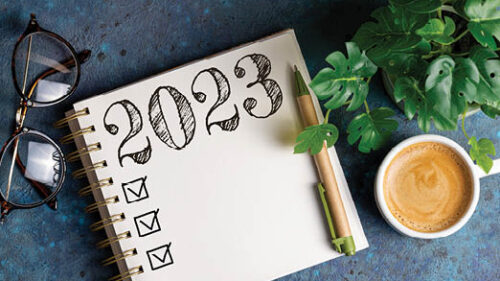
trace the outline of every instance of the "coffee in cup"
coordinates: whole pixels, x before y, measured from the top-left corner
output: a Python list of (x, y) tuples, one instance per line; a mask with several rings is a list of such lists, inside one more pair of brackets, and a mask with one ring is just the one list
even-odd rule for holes
[(434, 135), (420, 135), (406, 139), (391, 149), (380, 165), (375, 181), (375, 201), (380, 212), (389, 225), (402, 234), (413, 238), (431, 239), (445, 237), (456, 232), (466, 224), (473, 214), (479, 200), (479, 178), (500, 173), (500, 159), (493, 160), (493, 166), (487, 175), (479, 167), (474, 164), (466, 151), (457, 143), (446, 137)]
[(383, 181), (384, 197), (388, 208), (395, 218), (403, 225), (418, 232), (437, 232), (448, 228), (464, 216), (472, 200), (474, 184), (472, 175), (467, 163), (455, 150), (444, 144), (436, 142), (421, 142), (407, 146), (396, 154), (386, 169)]

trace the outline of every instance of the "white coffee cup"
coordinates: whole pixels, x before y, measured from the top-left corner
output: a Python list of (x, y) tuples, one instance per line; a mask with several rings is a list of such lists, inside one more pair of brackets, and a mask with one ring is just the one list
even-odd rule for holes
[[(413, 238), (430, 239), (445, 237), (454, 233), (464, 226), (473, 214), (478, 202), (480, 191), (480, 186), (479, 179), (483, 177), (495, 174), (500, 172), (500, 159), (496, 159), (492, 168), (487, 175), (483, 170), (473, 163), (467, 152), (459, 145), (451, 139), (437, 135), (425, 134), (409, 138), (396, 145), (385, 157), (378, 170), (375, 182), (375, 199), (379, 210), (387, 223), (397, 231), (402, 234)], [(405, 148), (411, 145), (423, 142), (433, 142), (442, 144), (452, 149), (459, 155), (460, 155), (466, 164), (472, 176), (473, 186), (472, 200), (463, 216), (454, 224), (443, 230), (436, 232), (422, 232), (416, 231), (405, 226), (398, 221), (390, 211), (385, 200), (383, 186), (384, 178), (387, 168), (396, 155)]]

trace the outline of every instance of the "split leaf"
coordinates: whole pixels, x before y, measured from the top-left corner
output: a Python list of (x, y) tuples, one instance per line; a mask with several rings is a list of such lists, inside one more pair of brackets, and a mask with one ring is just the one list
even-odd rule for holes
[(369, 60), (365, 53), (361, 51), (355, 43), (349, 42), (346, 43), (348, 58), (338, 51), (329, 55), (325, 60), (334, 68), (324, 68), (316, 75), (310, 84), (310, 86), (320, 100), (330, 99), (323, 105), (328, 109), (335, 109), (340, 107), (352, 96), (350, 103), (346, 110), (350, 111), (355, 110), (360, 107), (366, 98), (369, 90), (367, 79), (374, 75), (378, 68)]
[(494, 119), (498, 114), (500, 117), (500, 101), (496, 101), (498, 102), (491, 103), (487, 103), (481, 106), (481, 110), (489, 117)]
[(449, 17), (444, 17), (444, 23), (441, 19), (435, 18), (430, 19), (422, 28), (416, 30), (416, 34), (420, 35), (425, 39), (431, 41), (437, 42), (443, 44), (448, 44), (452, 43), (454, 39), (451, 35), (455, 32), (456, 27), (454, 21)]
[(367, 56), (376, 63), (388, 55), (395, 52), (405, 52), (412, 51), (419, 44), (426, 44), (426, 49), (430, 49), (430, 43), (426, 41), (422, 42), (422, 37), (414, 32), (425, 25), (429, 19), (429, 15), (425, 14), (416, 14), (411, 12), (406, 9), (397, 8), (391, 7), (382, 7), (375, 10), (371, 15), (377, 22), (366, 22), (359, 28), (353, 38), (353, 41), (357, 43), (360, 48), (367, 51)]
[(348, 143), (352, 145), (359, 140), (358, 150), (364, 153), (368, 153), (372, 150), (376, 150), (384, 144), (390, 136), (392, 132), (397, 129), (398, 125), (397, 121), (389, 118), (395, 114), (393, 110), (385, 107), (381, 107), (373, 110), (368, 113), (363, 113), (354, 118), (347, 127), (348, 135)]
[(430, 13), (435, 11), (439, 9), (442, 5), (441, 0), (390, 0), (389, 2), (395, 6), (398, 7), (405, 8), (412, 11), (412, 12), (419, 13)]
[(493, 166), (493, 161), (488, 155), (494, 156), (496, 153), (494, 145), (492, 141), (488, 139), (483, 138), (478, 141), (474, 135), (469, 140), (468, 144), (472, 146), (469, 152), (471, 159), (475, 161), (477, 165), (483, 169), (487, 174)]
[(339, 135), (338, 129), (332, 124), (327, 123), (325, 124), (313, 125), (308, 127), (303, 131), (299, 134), (296, 140), (296, 144), (294, 149), (294, 153), (302, 153), (310, 150), (310, 154), (313, 155), (319, 153), (322, 149), (325, 142), (326, 142), (327, 147), (333, 146), (337, 140)]
[(480, 104), (493, 104), (500, 101), (500, 58), (493, 50), (479, 46), (476, 46), (471, 49), (470, 58), (478, 68), (480, 80), (477, 89), (477, 94), (474, 101)]
[(477, 91), (477, 85), (479, 82), (479, 71), (471, 59), (458, 58), (456, 62), (450, 57), (445, 55), (437, 58), (430, 63), (427, 72), (428, 77), (425, 81), (425, 91), (430, 103), (434, 104), (434, 108), (445, 116), (448, 116), (451, 120), (455, 120), (465, 109), (467, 102), (471, 102), (475, 99)]
[(500, 0), (467, 0), (464, 5), (464, 11), (469, 19), (468, 28), (473, 36), (480, 44), (493, 50), (497, 48), (497, 45), (494, 39), (500, 40)]
[(435, 109), (433, 104), (427, 96), (423, 88), (415, 78), (411, 77), (401, 77), (396, 80), (394, 91), (396, 102), (399, 102), (404, 99), (404, 111), (407, 117), (411, 120), (417, 112), (418, 113), (417, 122), (418, 120), (418, 125), (424, 132), (428, 132), (430, 130), (431, 120), (434, 121), (435, 127), (439, 130), (456, 130), (456, 121), (450, 120), (450, 117), (444, 115), (439, 111)]

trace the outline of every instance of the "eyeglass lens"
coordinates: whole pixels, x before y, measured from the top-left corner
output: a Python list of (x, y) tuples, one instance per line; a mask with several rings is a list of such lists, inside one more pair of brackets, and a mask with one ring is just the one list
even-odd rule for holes
[(19, 88), (26, 98), (39, 103), (52, 103), (65, 98), (70, 92), (76, 83), (77, 77), (77, 70), (74, 66), (76, 60), (71, 51), (63, 42), (46, 32), (34, 32), (25, 37), (19, 44), (15, 51), (14, 62), (16, 80)]
[[(53, 144), (43, 137), (29, 132), (27, 133), (18, 135), (5, 149), (4, 155), (0, 163), (0, 178), (7, 179), (5, 183), (0, 186), (0, 191), (7, 201), (20, 205), (29, 205), (39, 203), (56, 191), (58, 185), (62, 179), (61, 171), (62, 173), (63, 158), (59, 151)], [(17, 153), (17, 157), (13, 157)]]

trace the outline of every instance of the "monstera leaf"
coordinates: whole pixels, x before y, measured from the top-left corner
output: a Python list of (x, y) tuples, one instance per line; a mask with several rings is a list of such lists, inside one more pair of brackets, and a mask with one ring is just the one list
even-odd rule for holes
[(467, 0), (464, 5), (464, 11), (469, 19), (468, 28), (476, 40), (481, 44), (492, 49), (496, 49), (497, 45), (494, 39), (500, 40), (500, 0)]
[(456, 129), (456, 121), (450, 120), (450, 118), (434, 108), (434, 105), (427, 96), (423, 88), (419, 84), (417, 80), (412, 77), (401, 77), (396, 80), (394, 91), (394, 95), (397, 103), (404, 99), (404, 110), (407, 117), (411, 120), (417, 112), (418, 114), (418, 125), (424, 132), (428, 132), (430, 128), (431, 120), (433, 120), (436, 128), (440, 130), (452, 130)]
[(376, 73), (377, 68), (368, 58), (365, 53), (361, 53), (355, 43), (350, 42), (346, 43), (348, 59), (340, 52), (335, 52), (329, 55), (325, 60), (334, 68), (324, 68), (315, 76), (310, 85), (317, 97), (321, 100), (330, 99), (323, 105), (328, 109), (335, 109), (340, 107), (352, 96), (349, 106), (347, 108), (348, 111), (355, 110), (360, 107), (363, 102), (366, 98), (369, 89), (366, 80)]
[(500, 115), (500, 101), (496, 101), (498, 102), (488, 103), (487, 103), (481, 106), (481, 110), (488, 116), (493, 119), (496, 118), (497, 115)]
[(333, 146), (337, 140), (339, 135), (338, 130), (333, 124), (327, 123), (326, 124), (314, 125), (308, 127), (302, 132), (298, 136), (296, 140), (296, 145), (294, 149), (294, 153), (301, 153), (305, 152), (309, 150), (312, 155), (319, 153), (322, 149), (325, 142), (326, 141), (327, 148)]
[(429, 18), (428, 14), (418, 14), (412, 13), (405, 9), (390, 7), (382, 7), (375, 10), (371, 15), (377, 22), (366, 22), (361, 26), (353, 37), (353, 41), (357, 43), (360, 48), (367, 51), (367, 56), (377, 64), (390, 53), (399, 52), (409, 52), (416, 48), (417, 44), (426, 44), (426, 49), (430, 49), (430, 44), (426, 41), (422, 42), (422, 37), (416, 34), (415, 31), (426, 24)]
[(435, 11), (441, 7), (442, 5), (441, 0), (390, 0), (389, 2), (395, 6), (398, 7), (405, 8), (412, 11), (412, 12), (419, 13), (430, 13)]
[(429, 53), (430, 49), (430, 45), (425, 40), (421, 40), (421, 42), (415, 46), (409, 51), (405, 52), (392, 52), (383, 57), (379, 58), (375, 63), (390, 75), (399, 77), (404, 76), (411, 76), (421, 78), (423, 79), (425, 76), (425, 72), (429, 63), (423, 59), (421, 55)]
[(372, 110), (370, 113), (363, 113), (354, 118), (347, 127), (348, 135), (348, 143), (352, 145), (359, 140), (358, 150), (367, 154), (372, 150), (376, 150), (381, 147), (390, 136), (392, 132), (397, 129), (398, 125), (397, 121), (389, 118), (394, 115), (394, 111), (389, 108), (383, 107)]
[(487, 173), (489, 172), (493, 165), (493, 161), (488, 155), (494, 156), (496, 153), (494, 145), (492, 141), (488, 139), (483, 138), (477, 141), (476, 137), (472, 136), (469, 140), (468, 144), (472, 146), (469, 152), (472, 160), (476, 161), (476, 164), (480, 167)]
[(449, 44), (455, 39), (451, 36), (455, 31), (456, 27), (454, 21), (449, 17), (444, 17), (444, 23), (441, 19), (435, 18), (430, 19), (422, 28), (416, 30), (416, 34), (420, 35), (425, 39), (430, 41), (434, 41), (443, 44)]
[(458, 58), (456, 63), (450, 56), (445, 55), (437, 58), (429, 65), (427, 72), (427, 78), (425, 81), (425, 91), (430, 103), (434, 104), (434, 108), (442, 114), (452, 120), (456, 120), (459, 114), (461, 114), (465, 109), (467, 102), (471, 102), (476, 98), (477, 86), (479, 82), (479, 71), (471, 59)]
[(493, 50), (479, 46), (475, 46), (471, 51), (470, 56), (471, 60), (475, 63), (479, 71), (480, 80), (477, 89), (477, 94), (474, 100), (475, 101), (480, 104), (487, 104), (492, 106), (500, 100), (500, 59), (496, 53)]

